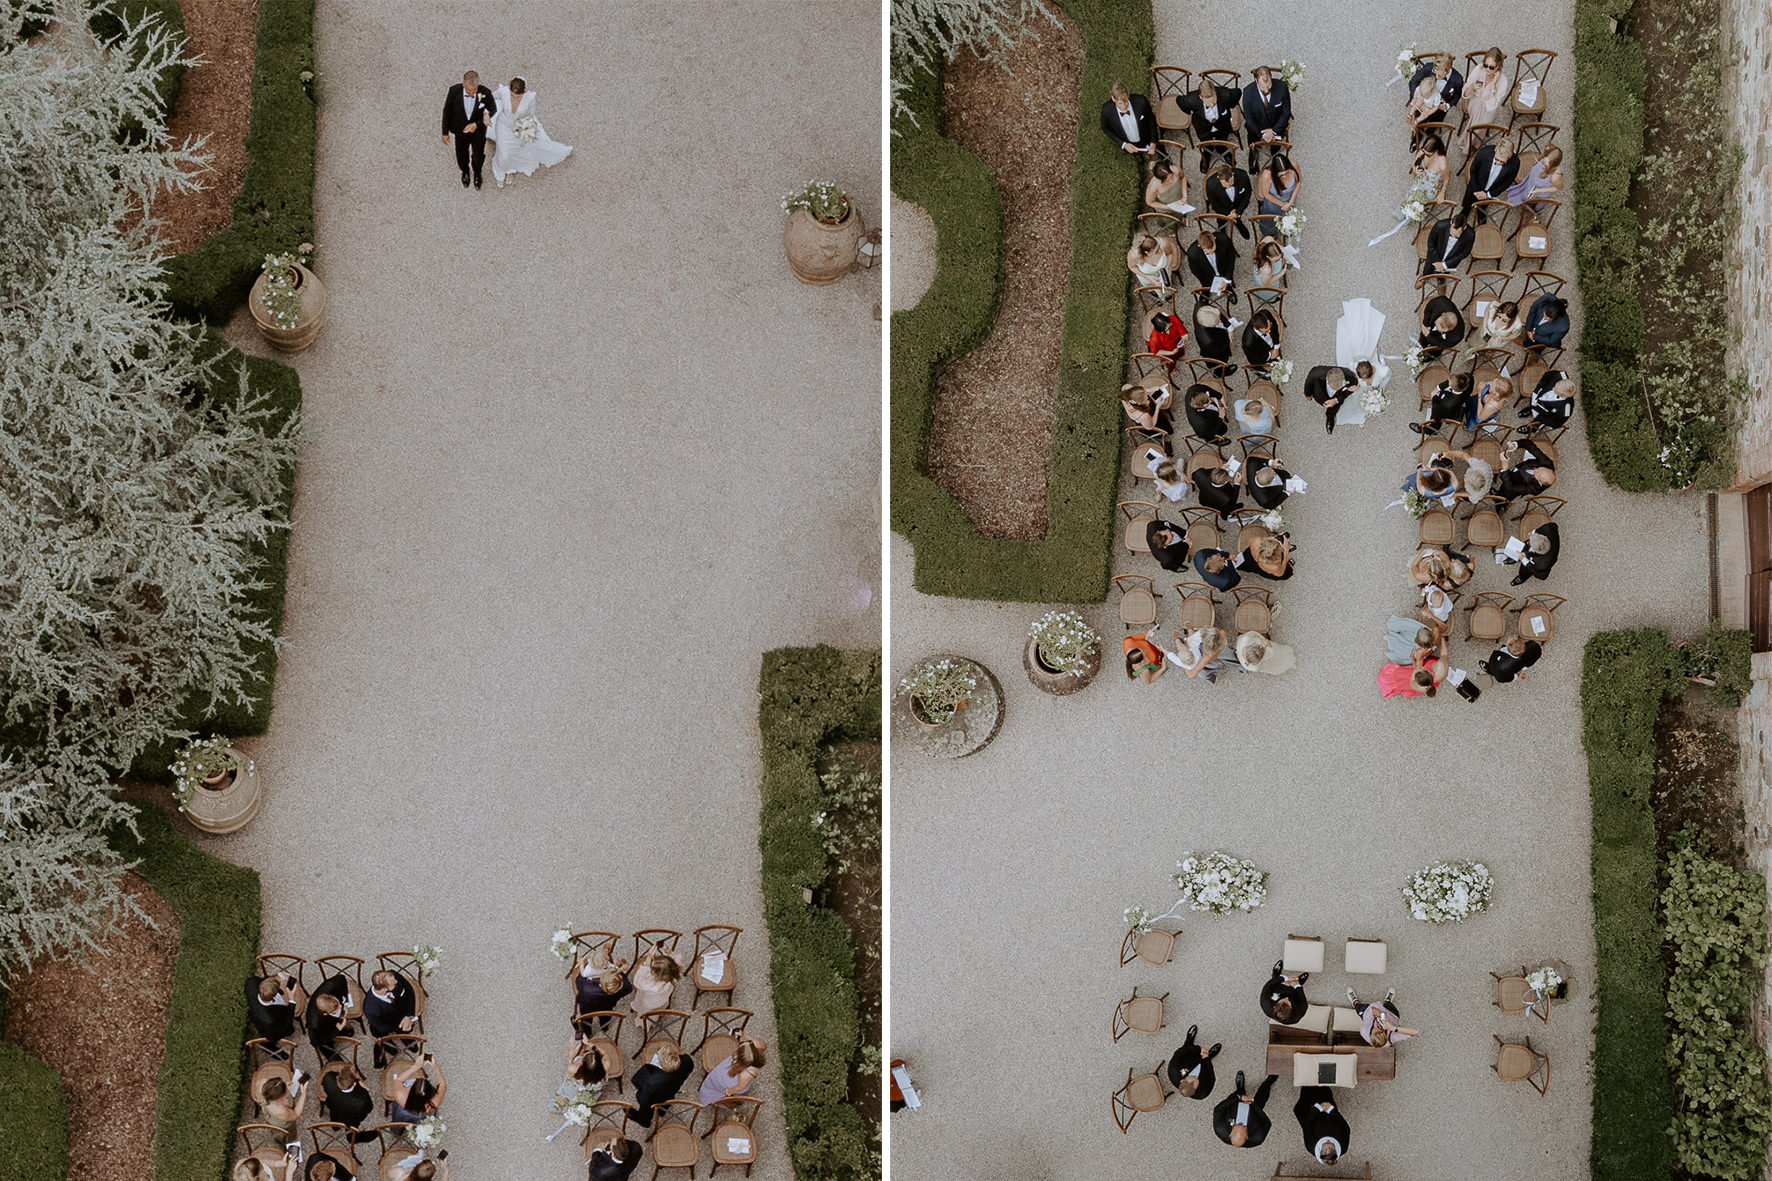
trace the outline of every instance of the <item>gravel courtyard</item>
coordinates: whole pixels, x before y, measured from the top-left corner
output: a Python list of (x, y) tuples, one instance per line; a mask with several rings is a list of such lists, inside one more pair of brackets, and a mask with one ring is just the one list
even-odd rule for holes
[[(785, 644), (878, 644), (879, 278), (869, 271), (822, 289), (795, 282), (782, 255), (780, 196), (812, 177), (839, 182), (874, 226), (881, 219), (878, 8), (858, 0), (811, 9), (788, 5), (322, 0), (315, 20), (321, 93), (316, 267), (330, 294), (327, 324), (300, 369), (312, 435), (298, 475), (284, 651), (271, 733), (250, 745), (270, 793), (263, 815), (241, 835), (209, 846), (264, 875), (264, 948), (309, 956), (441, 945), (427, 1026), (449, 1078), (447, 1145), (464, 1178), (582, 1177), (576, 1139), (546, 1144), (548, 1099), (563, 1076), (571, 1002), (547, 943), (552, 929), (740, 924), (738, 1005), (757, 1011), (752, 1028), (775, 1045), (758, 877), (756, 682), (762, 650)], [(525, 74), (549, 135), (576, 149), (566, 162), (502, 192), (464, 190), (438, 130), (444, 92), (470, 67), (490, 86)], [(758, 1178), (788, 1178), (776, 1057), (754, 1093), (765, 1099)]]
[[(1306, 989), (1314, 1003), (1342, 1003), (1348, 983), (1369, 1000), (1395, 985), (1399, 1008), (1424, 1036), (1400, 1048), (1397, 1078), (1337, 1094), (1352, 1127), (1349, 1175), (1371, 1160), (1374, 1178), (1507, 1181), (1587, 1175), (1594, 955), (1588, 880), (1589, 812), (1578, 700), (1581, 646), (1596, 629), (1654, 623), (1686, 635), (1704, 625), (1708, 545), (1701, 496), (1629, 496), (1606, 487), (1591, 466), (1580, 412), (1559, 450), (1564, 554), (1545, 590), (1569, 597), (1543, 661), (1524, 684), (1486, 689), (1481, 700), (1380, 701), (1375, 685), (1387, 615), (1412, 605), (1404, 568), (1416, 531), (1401, 509), (1380, 513), (1411, 466), (1413, 385), (1400, 361), (1389, 412), (1329, 437), (1301, 388), (1306, 367), (1332, 361), (1341, 300), (1365, 295), (1388, 316), (1382, 351), (1401, 355), (1412, 342), (1414, 257), (1407, 232), (1368, 250), (1407, 185), (1403, 85), (1383, 87), (1398, 48), (1477, 50), (1557, 49), (1547, 116), (1571, 147), (1571, 4), (1503, 0), (1480, 10), (1357, 2), (1275, 12), (1250, 3), (1186, 7), (1158, 0), (1156, 61), (1194, 69), (1304, 61), (1291, 138), (1309, 224), (1287, 302), (1287, 356), (1295, 362), (1278, 452), (1310, 488), (1286, 507), (1300, 550), (1297, 577), (1277, 588), (1276, 638), (1297, 648), (1299, 670), (1282, 678), (1229, 674), (1214, 688), (1172, 672), (1152, 687), (1128, 683), (1116, 666), (1120, 628), (1112, 601), (1083, 609), (1109, 648), (1099, 682), (1073, 698), (1046, 697), (1019, 670), (1027, 625), (1045, 605), (956, 602), (913, 592), (909, 543), (892, 538), (892, 674), (934, 651), (981, 659), (1004, 683), (1007, 717), (993, 746), (966, 760), (937, 764), (900, 745), (892, 762), (892, 1054), (913, 1060), (926, 1108), (893, 1117), (893, 1163), (901, 1177), (1058, 1178), (1157, 1171), (1183, 1181), (1271, 1177), (1276, 1162), (1306, 1160), (1285, 1078), (1267, 1105), (1274, 1127), (1264, 1147), (1237, 1155), (1212, 1136), (1209, 1111), (1241, 1068), (1260, 1081), (1266, 1024), (1255, 998), (1288, 932), (1323, 936), (1329, 963)], [(1250, 916), (1191, 916), (1169, 967), (1117, 966), (1122, 908), (1138, 902), (1160, 913), (1175, 899), (1167, 877), (1183, 852), (1220, 847), (1270, 870), (1268, 904)], [(1174, 1050), (1194, 1021), (1204, 1043), (1224, 1042), (1211, 1101), (1174, 1099), (1121, 1135), (1109, 1117), (1109, 1093)], [(1494, 909), (1460, 926), (1437, 928), (1410, 920), (1396, 890), (1408, 875), (1434, 859), (1483, 859), (1497, 878)], [(1555, 1009), (1549, 1025), (1496, 1012), (1488, 974), (1536, 957), (1560, 957), (1575, 969), (1573, 1002)], [(1492, 1033), (1530, 1036), (1554, 1064), (1548, 1097), (1495, 1079)], [(1110, 1013), (1133, 990), (1169, 995), (1163, 1034), (1108, 1042)], [(1357, 934), (1390, 942), (1387, 977), (1348, 977), (1341, 970), (1341, 940)], [(1549, 269), (1574, 279), (1571, 214), (1563, 209)], [(1153, 560), (1117, 549), (1115, 571), (1163, 575)], [(1159, 578), (1161, 623), (1173, 628), (1176, 578)], [(1488, 647), (1458, 641), (1453, 663), (1473, 671)], [(1508, 574), (1485, 565), (1471, 589), (1508, 589)]]

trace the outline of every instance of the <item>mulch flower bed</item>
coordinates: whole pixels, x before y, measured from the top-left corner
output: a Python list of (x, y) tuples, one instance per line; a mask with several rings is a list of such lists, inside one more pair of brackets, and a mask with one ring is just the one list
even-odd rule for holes
[(194, 248), (231, 221), (233, 199), (240, 191), (246, 162), (245, 139), (249, 130), (251, 110), (251, 82), (255, 62), (257, 0), (182, 0), (187, 37), (186, 55), (203, 58), (202, 64), (187, 70), (168, 127), (171, 143), (207, 135), (204, 151), (211, 157), (199, 191), (162, 193), (153, 203), (152, 213), (161, 223), (160, 235), (168, 254), (180, 254)]

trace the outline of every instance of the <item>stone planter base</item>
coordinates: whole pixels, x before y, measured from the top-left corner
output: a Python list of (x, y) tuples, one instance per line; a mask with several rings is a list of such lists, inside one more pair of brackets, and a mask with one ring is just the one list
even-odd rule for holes
[(833, 223), (821, 222), (805, 209), (794, 209), (789, 213), (783, 235), (784, 248), (791, 271), (797, 279), (808, 284), (823, 285), (834, 283), (845, 275), (858, 258), (861, 238), (866, 230), (862, 218), (852, 201), (849, 210), (841, 222)]
[(1036, 641), (1031, 636), (1024, 647), (1023, 665), (1029, 680), (1035, 687), (1051, 695), (1060, 696), (1073, 694), (1088, 686), (1100, 671), (1100, 644), (1094, 648), (1082, 673), (1072, 674), (1052, 671), (1044, 666), (1038, 658)]
[(234, 773), (232, 780), (219, 788), (199, 787), (185, 804), (183, 813), (194, 826), (205, 832), (219, 835), (237, 831), (257, 816), (263, 804), (262, 787), (255, 774), (242, 770)]
[(297, 264), (292, 268), (298, 274), (298, 286), (302, 299), (297, 325), (292, 328), (281, 328), (273, 322), (264, 302), (267, 273), (261, 272), (250, 292), (248, 304), (249, 310), (267, 343), (280, 352), (301, 352), (313, 343), (325, 318), (326, 300), (324, 288), (315, 274), (304, 265)]
[[(969, 667), (979, 686), (948, 722), (932, 726), (914, 717), (908, 696), (901, 695), (893, 701), (892, 712), (895, 738), (932, 757), (946, 759), (966, 757), (982, 749), (994, 739), (1002, 724), (1003, 710), (1001, 685), (990, 671), (976, 662), (953, 654), (936, 654), (920, 664), (948, 659)], [(916, 665), (904, 675), (911, 675)]]

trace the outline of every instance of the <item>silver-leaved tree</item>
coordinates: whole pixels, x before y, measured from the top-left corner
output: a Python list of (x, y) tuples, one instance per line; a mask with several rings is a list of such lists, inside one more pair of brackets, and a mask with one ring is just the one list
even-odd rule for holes
[(125, 811), (112, 797), (111, 775), (172, 730), (189, 700), (244, 700), (253, 689), (246, 644), (269, 639), (268, 623), (250, 610), (255, 544), (287, 524), (278, 503), (280, 477), (295, 458), (295, 423), (277, 423), (244, 375), (215, 372), (199, 327), (173, 321), (165, 301), (149, 201), (159, 192), (193, 187), (204, 165), (199, 143), (170, 144), (153, 83), (158, 72), (182, 53), (181, 41), (153, 23), (130, 24), (116, 44), (100, 45), (87, 32), (94, 0), (55, 0), (58, 23), (22, 42), (20, 7), (0, 5), (0, 75), (9, 110), (0, 143), (0, 703), (0, 761), (0, 912), (0, 963), (72, 945), (116, 916), (119, 863), (100, 838)]
[(892, 115), (914, 119), (903, 98), (915, 73), (936, 69), (964, 48), (1002, 66), (1008, 53), (1024, 36), (1034, 35), (1029, 25), (1036, 15), (1056, 24), (1057, 18), (1041, 0), (891, 0), (891, 75)]

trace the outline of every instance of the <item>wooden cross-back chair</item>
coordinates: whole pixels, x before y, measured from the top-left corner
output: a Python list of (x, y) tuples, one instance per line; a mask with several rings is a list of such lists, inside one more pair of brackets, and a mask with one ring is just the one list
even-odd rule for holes
[(346, 1017), (354, 1022), (362, 1018), (361, 1004), (367, 990), (362, 973), (364, 962), (362, 957), (340, 953), (319, 957), (312, 962), (320, 979), (316, 983), (317, 988), (336, 976), (343, 976), (348, 985), (348, 995), (344, 1007)]
[(1496, 381), (1513, 360), (1513, 351), (1504, 347), (1489, 346), (1472, 350), (1470, 358), (1473, 393), (1480, 393), (1485, 384)]
[(1507, 621), (1506, 614), (1513, 604), (1513, 596), (1502, 591), (1483, 591), (1477, 593), (1467, 613), (1467, 640), (1492, 641), (1503, 639), (1507, 633)]
[(634, 1103), (623, 1100), (600, 1100), (591, 1107), (591, 1120), (581, 1138), (581, 1145), (587, 1162), (594, 1151), (618, 1139), (627, 1139), (628, 1125), (637, 1108)]
[(1238, 635), (1251, 631), (1266, 635), (1271, 632), (1273, 615), (1275, 608), (1272, 591), (1267, 587), (1237, 586), (1230, 591), (1235, 601), (1235, 610), (1233, 620), (1234, 633)]
[(1467, 548), (1484, 548), (1492, 551), (1506, 542), (1507, 533), (1502, 514), (1508, 506), (1500, 497), (1490, 494), (1473, 507), (1465, 522)]
[(1193, 89), (1192, 75), (1190, 71), (1174, 65), (1159, 64), (1152, 67), (1153, 115), (1160, 133), (1180, 132), (1182, 138), (1191, 138), (1191, 119), (1180, 108), (1179, 99)]
[(1465, 277), (1458, 272), (1436, 272), (1419, 275), (1414, 282), (1419, 295), (1415, 314), (1418, 325), (1428, 303), (1442, 295), (1451, 300), (1456, 305), (1458, 301), (1458, 294)]
[(1122, 942), (1120, 963), (1122, 967), (1137, 959), (1154, 966), (1163, 966), (1172, 960), (1175, 943), (1182, 930), (1178, 924), (1175, 930), (1153, 927), (1140, 933), (1128, 928)]
[[(1540, 117), (1547, 109), (1546, 85), (1550, 71), (1558, 55), (1556, 51), (1545, 49), (1525, 49), (1515, 54), (1515, 72), (1509, 98), (1512, 119), (1516, 120), (1522, 116)], [(1531, 103), (1521, 102), (1521, 86), (1529, 77), (1538, 83), (1538, 92)]]
[(1225, 384), (1225, 372), (1228, 366), (1209, 358), (1194, 357), (1185, 359), (1191, 382), (1205, 385), (1222, 394), (1229, 394)]
[[(694, 950), (688, 973), (692, 977), (694, 988), (693, 1004), (699, 1005), (704, 994), (711, 994), (728, 999), (734, 992), (737, 980), (735, 957), (737, 943), (743, 928), (724, 924), (708, 924), (694, 930)], [(723, 959), (720, 972), (715, 978), (710, 979), (704, 971), (705, 961), (710, 954)]]
[(1538, 346), (1526, 345), (1525, 350), (1528, 359), (1540, 361), (1548, 368), (1560, 368), (1565, 349), (1562, 345), (1550, 346)]
[(705, 1072), (710, 1072), (738, 1049), (740, 1036), (744, 1034), (754, 1014), (750, 1010), (734, 1007), (714, 1006), (703, 1013), (703, 1030), (695, 1051)]
[(1549, 641), (1554, 634), (1554, 613), (1568, 600), (1563, 596), (1545, 592), (1536, 592), (1526, 596), (1518, 609), (1516, 621), (1519, 634), (1526, 639), (1544, 643)]
[(1187, 506), (1176, 511), (1185, 529), (1190, 551), (1196, 553), (1201, 549), (1219, 548), (1220, 536), (1218, 513), (1214, 510), (1201, 506)]
[(1526, 969), (1522, 966), (1518, 975), (1503, 976), (1492, 971), (1489, 973), (1496, 982), (1497, 988), (1496, 999), (1492, 1002), (1503, 1014), (1516, 1015), (1525, 1012), (1528, 1006), (1525, 997), (1531, 990), (1526, 978)]
[(413, 989), (415, 1006), (414, 1017), (414, 1031), (423, 1035), (427, 997), (422, 975), (418, 968), (416, 958), (411, 950), (380, 952), (376, 958), (381, 969), (396, 972), (407, 980)]
[(1227, 515), (1226, 519), (1229, 524), (1237, 529), (1234, 545), (1236, 552), (1240, 553), (1264, 538), (1272, 535), (1264, 521), (1265, 511), (1258, 506), (1251, 505), (1238, 509)]
[(1115, 576), (1112, 581), (1115, 587), (1120, 593), (1118, 608), (1119, 619), (1127, 630), (1145, 631), (1156, 621), (1157, 609), (1153, 578), (1145, 575), (1128, 574)]
[(1169, 993), (1165, 993), (1160, 996), (1140, 996), (1136, 985), (1131, 997), (1119, 1001), (1116, 1005), (1110, 1023), (1111, 1042), (1116, 1044), (1128, 1031), (1154, 1035), (1165, 1027), (1164, 1004)]
[(1451, 511), (1436, 503), (1427, 509), (1420, 518), (1418, 524), (1418, 536), (1420, 545), (1442, 547), (1452, 545), (1456, 537), (1456, 526), (1455, 519)]
[(1268, 433), (1253, 433), (1240, 436), (1237, 441), (1242, 454), (1242, 460), (1246, 464), (1257, 458), (1263, 458), (1272, 461), (1277, 453), (1278, 440), (1275, 435)]
[(1569, 281), (1556, 273), (1545, 270), (1534, 269), (1526, 272), (1519, 301), (1523, 310), (1528, 309), (1533, 301), (1543, 295), (1558, 296)]
[[(1503, 227), (1514, 208), (1505, 201), (1497, 198), (1476, 200), (1471, 207), (1470, 219), (1474, 235), (1470, 258), (1473, 267), (1478, 263), (1499, 264), (1507, 252), (1508, 240)], [(1489, 269), (1503, 269), (1498, 266)]]
[(414, 1148), (409, 1139), (413, 1125), (408, 1123), (390, 1123), (379, 1124), (374, 1130), (381, 1151), (375, 1173), (377, 1181), (393, 1181), (394, 1171), (404, 1159), (412, 1155)]
[(628, 1014), (607, 1010), (600, 1013), (581, 1013), (572, 1019), (573, 1027), (578, 1030), (579, 1036), (588, 1039), (603, 1059), (603, 1067), (607, 1072), (617, 1091), (624, 1090), (622, 1076), (627, 1073), (627, 1056), (621, 1049), (621, 1032), (628, 1019)]
[(1284, 305), (1287, 289), (1282, 286), (1260, 285), (1243, 289), (1249, 313), (1245, 320), (1252, 320), (1255, 313), (1265, 310), (1271, 313), (1279, 323), (1279, 328), (1283, 337), (1285, 320)]
[(694, 1100), (676, 1098), (657, 1102), (654, 1107), (650, 1147), (655, 1167), (652, 1175), (655, 1180), (664, 1169), (686, 1169), (692, 1178), (700, 1162), (700, 1141), (695, 1131), (703, 1108)]
[(1478, 425), (1471, 433), (1471, 438), (1464, 448), (1473, 458), (1487, 464), (1494, 471), (1500, 471), (1504, 460), (1506, 444), (1513, 433), (1512, 427), (1493, 422)]
[[(1138, 330), (1140, 337), (1148, 342), (1150, 334), (1154, 327), (1153, 320), (1158, 315), (1166, 315), (1178, 320), (1180, 319), (1172, 305), (1163, 302), (1153, 307), (1146, 308), (1141, 314), (1140, 325)], [(1161, 288), (1140, 288), (1139, 291), (1152, 290), (1162, 291)]]
[(1430, 420), (1422, 434), (1421, 440), (1416, 446), (1416, 458), (1418, 465), (1426, 464), (1432, 455), (1458, 449), (1455, 445), (1455, 440), (1463, 428), (1462, 420)]
[(1463, 130), (1473, 137), (1460, 170), (1461, 177), (1468, 183), (1470, 165), (1476, 153), (1482, 148), (1496, 142), (1508, 133), (1508, 129), (1505, 125), (1492, 123), (1474, 124), (1467, 124)]
[(1519, 514), (1516, 520), (1516, 535), (1523, 539), (1540, 526), (1553, 520), (1566, 502), (1565, 498), (1544, 494), (1537, 494), (1525, 497), (1518, 501)]
[[(1117, 503), (1116, 508), (1127, 519), (1122, 536), (1123, 544), (1131, 554), (1150, 553), (1148, 533), (1150, 523), (1159, 517), (1159, 507), (1152, 502), (1136, 501), (1122, 501)], [(1136, 512), (1137, 508), (1149, 511), (1142, 513)]]
[(355, 1168), (355, 1130), (350, 1125), (335, 1121), (321, 1121), (310, 1124), (308, 1128), (313, 1154), (318, 1155), (323, 1153), (343, 1162), (348, 1167)]
[(1177, 617), (1179, 627), (1184, 634), (1198, 629), (1215, 627), (1216, 602), (1210, 585), (1198, 581), (1184, 581), (1172, 585), (1179, 598)]
[(1138, 1114), (1161, 1110), (1168, 1096), (1160, 1077), (1161, 1065), (1157, 1069), (1134, 1077), (1134, 1069), (1129, 1067), (1126, 1083), (1113, 1093), (1111, 1101), (1112, 1112), (1116, 1124), (1124, 1134)]
[[(1273, 156), (1283, 155), (1290, 159), (1293, 154), (1291, 142), (1283, 139), (1263, 140), (1257, 135), (1248, 135), (1251, 160), (1250, 172), (1252, 176), (1257, 175)], [(1278, 70), (1273, 72), (1278, 78)]]
[(1141, 351), (1133, 353), (1130, 359), (1135, 379), (1141, 379), (1157, 376), (1167, 377), (1174, 366), (1174, 360), (1151, 352)]
[[(1497, 1045), (1497, 1059), (1492, 1068), (1505, 1081), (1527, 1081), (1542, 1097), (1547, 1091), (1550, 1078), (1550, 1062), (1548, 1055), (1532, 1047), (1529, 1036), (1521, 1043), (1506, 1042), (1498, 1035), (1492, 1035)], [(1537, 1079), (1542, 1068), (1542, 1083)]]
[(619, 944), (623, 936), (614, 932), (590, 930), (571, 934), (570, 940), (575, 959), (569, 962), (565, 976), (566, 980), (572, 980), (577, 969), (576, 961), (581, 959), (588, 964), (597, 965), (597, 953), (602, 952), (604, 956), (603, 963), (612, 963), (617, 959)]
[(1185, 471), (1189, 481), (1196, 479), (1199, 472), (1203, 470), (1210, 470), (1224, 465), (1224, 457), (1221, 445), (1202, 439), (1198, 436), (1190, 433), (1180, 440), (1182, 446), (1187, 452)]
[(1423, 406), (1428, 402), (1439, 385), (1449, 379), (1458, 361), (1459, 351), (1456, 347), (1442, 351), (1427, 364), (1416, 378), (1417, 387)]
[(1445, 120), (1428, 120), (1417, 124), (1414, 129), (1411, 142), (1412, 150), (1417, 150), (1429, 134), (1436, 135), (1444, 146), (1449, 158), (1457, 143), (1456, 130), (1451, 123)]
[(1551, 197), (1540, 197), (1524, 203), (1517, 208), (1513, 241), (1516, 264), (1535, 263), (1548, 257), (1553, 247), (1553, 239), (1550, 227), (1561, 207), (1561, 201)]
[(256, 966), (257, 974), (262, 977), (287, 972), (291, 977), (298, 990), (306, 991), (306, 969), (308, 961), (300, 956), (283, 953), (263, 953), (256, 956)]
[[(1137, 215), (1136, 234), (1150, 235), (1159, 239), (1172, 239), (1180, 246), (1182, 232), (1187, 224), (1187, 219), (1170, 212), (1151, 210), (1145, 210)], [(1178, 260), (1178, 266), (1185, 266), (1185, 258)]]
[(1199, 80), (1208, 82), (1223, 95), (1229, 95), (1235, 103), (1240, 105), (1242, 84), (1240, 71), (1223, 68), (1213, 68), (1199, 71)]
[(1515, 127), (1513, 132), (1516, 143), (1516, 154), (1520, 159), (1519, 174), (1524, 177), (1554, 143), (1560, 128), (1556, 125), (1545, 122), (1526, 122)]
[(754, 1123), (764, 1100), (749, 1096), (733, 1096), (717, 1100), (706, 1108), (710, 1113), (709, 1128), (702, 1136), (709, 1140), (713, 1162), (709, 1177), (715, 1176), (722, 1166), (743, 1167), (748, 1177), (757, 1157)]
[(661, 950), (674, 957), (684, 934), (675, 930), (663, 928), (641, 929), (633, 933), (633, 956), (629, 967), (637, 967), (643, 958), (655, 950)]
[(262, 1119), (265, 1105), (264, 1089), (267, 1083), (274, 1079), (281, 1081), (286, 1091), (292, 1089), (292, 1076), (293, 1068), (291, 1062), (274, 1059), (270, 1059), (257, 1066), (252, 1073), (249, 1082), (249, 1094), (255, 1105), (255, 1113)]
[(658, 1049), (667, 1044), (674, 1046), (681, 1053), (685, 1053), (683, 1046), (687, 1024), (693, 1018), (690, 1012), (668, 1009), (651, 1010), (637, 1017), (635, 1023), (639, 1031), (635, 1059), (643, 1062), (649, 1060)]
[[(1235, 140), (1199, 140), (1196, 145), (1199, 155), (1198, 166), (1202, 177), (1220, 164), (1234, 164), (1240, 144)], [(1194, 214), (1196, 218), (1209, 215)]]
[(1438, 221), (1448, 218), (1459, 208), (1458, 203), (1450, 200), (1441, 199), (1426, 204), (1425, 211), (1415, 233), (1415, 243), (1418, 262), (1425, 261), (1427, 257), (1429, 236)]
[(1145, 427), (1133, 425), (1123, 428), (1123, 434), (1130, 445), (1127, 456), (1127, 472), (1134, 480), (1155, 480), (1154, 472), (1150, 465), (1149, 452), (1152, 447), (1166, 455), (1170, 454), (1168, 448), (1169, 432), (1160, 427)]
[[(1190, 132), (1182, 127), (1183, 135), (1180, 139), (1161, 136), (1156, 141), (1157, 149), (1170, 163), (1175, 170), (1184, 172), (1188, 145), (1188, 139)], [(1177, 129), (1165, 129), (1159, 124), (1160, 130), (1179, 130)], [(1186, 115), (1181, 116), (1186, 123)]]
[(284, 1155), (285, 1147), (295, 1133), (276, 1125), (261, 1123), (250, 1123), (237, 1126), (236, 1133), (242, 1155), (253, 1156), (265, 1150), (274, 1151), (274, 1160), (280, 1162)]
[(1497, 269), (1487, 269), (1470, 273), (1471, 291), (1464, 310), (1467, 320), (1473, 327), (1480, 326), (1490, 310), (1496, 304), (1506, 302), (1514, 276), (1510, 271)]
[(1136, 288), (1134, 292), (1140, 315), (1144, 317), (1148, 332), (1148, 316), (1155, 311), (1163, 311), (1173, 314), (1172, 291), (1155, 284), (1146, 284)]
[(339, 1035), (333, 1039), (331, 1052), (320, 1056), (322, 1077), (335, 1072), (342, 1066), (348, 1063), (361, 1074), (360, 1053), (361, 1042), (359, 1038), (348, 1035)]

